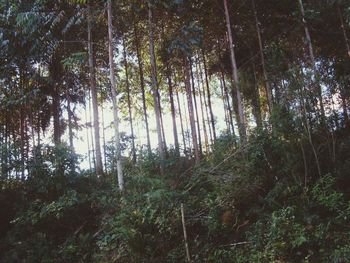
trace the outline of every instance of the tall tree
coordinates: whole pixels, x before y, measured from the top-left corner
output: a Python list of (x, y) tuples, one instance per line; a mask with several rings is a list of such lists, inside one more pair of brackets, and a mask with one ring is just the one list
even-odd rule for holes
[(99, 176), (103, 174), (103, 168), (101, 151), (100, 140), (100, 135), (99, 116), (97, 96), (96, 78), (94, 60), (93, 44), (92, 37), (92, 17), (90, 5), (88, 5), (88, 44), (89, 66), (89, 71), (90, 87), (92, 100), (93, 116), (93, 121), (95, 145), (95, 149), (96, 175)]
[(137, 59), (139, 71), (140, 83), (142, 99), (143, 114), (144, 118), (146, 132), (147, 144), (147, 148), (150, 156), (151, 150), (150, 134), (149, 127), (148, 118), (146, 101), (145, 86), (143, 63), (142, 56), (140, 48), (139, 33), (137, 29), (137, 26), (135, 16), (134, 17), (134, 38), (135, 42)]
[(184, 61), (184, 66), (185, 84), (186, 92), (188, 107), (189, 119), (191, 131), (193, 149), (194, 151), (194, 155), (196, 164), (200, 163), (200, 152), (198, 143), (196, 127), (195, 122), (195, 118), (194, 113), (195, 115), (193, 104), (192, 92), (191, 83), (191, 72), (189, 59), (185, 58)]
[(124, 59), (125, 77), (126, 85), (127, 97), (127, 101), (129, 117), (130, 129), (131, 135), (132, 149), (132, 159), (135, 164), (136, 161), (136, 154), (135, 141), (135, 137), (133, 121), (132, 110), (130, 89), (129, 78), (129, 74), (127, 56), (125, 40), (125, 35), (123, 38), (123, 53)]
[(164, 170), (165, 166), (164, 162), (165, 160), (165, 151), (163, 141), (161, 122), (160, 103), (158, 93), (158, 87), (157, 72), (155, 52), (154, 43), (154, 27), (152, 5), (152, 0), (148, 0), (148, 13), (149, 47), (150, 52), (151, 74), (151, 80), (152, 93), (154, 101), (154, 105), (156, 124), (158, 140), (158, 148), (160, 159), (160, 169), (162, 174), (164, 174)]
[(252, 6), (255, 20), (255, 24), (257, 35), (259, 47), (259, 52), (261, 61), (261, 65), (264, 79), (265, 89), (266, 94), (270, 113), (272, 112), (273, 108), (273, 99), (271, 87), (268, 78), (265, 61), (263, 45), (261, 33), (260, 24), (257, 13), (255, 0), (252, 0)]
[(316, 93), (318, 98), (321, 112), (321, 121), (324, 125), (326, 114), (325, 116), (324, 102), (323, 104), (322, 91), (321, 86), (319, 82), (319, 73), (317, 68), (316, 61), (314, 54), (314, 49), (312, 43), (311, 37), (307, 21), (305, 16), (305, 12), (303, 2), (302, 0), (296, 0), (298, 1), (301, 14), (302, 18), (302, 21), (305, 33), (305, 37), (308, 48), (309, 53), (309, 57), (311, 65), (312, 68), (314, 72), (315, 82), (314, 84)]
[(117, 96), (115, 78), (114, 66), (113, 37), (112, 12), (112, 5), (111, 0), (108, 0), (107, 3), (108, 27), (108, 42), (109, 58), (110, 78), (112, 98), (113, 110), (114, 130), (115, 136), (114, 140), (115, 140), (117, 171), (119, 189), (122, 190), (124, 189), (124, 180), (122, 164), (121, 158), (121, 154), (119, 126), (119, 118), (117, 100)]
[(234, 47), (232, 32), (229, 12), (227, 0), (223, 0), (224, 3), (225, 15), (227, 30), (229, 47), (232, 72), (233, 87), (235, 90), (238, 110), (239, 116), (239, 132), (242, 143), (246, 140), (246, 126), (244, 112), (244, 107), (240, 90), (238, 72), (235, 54)]

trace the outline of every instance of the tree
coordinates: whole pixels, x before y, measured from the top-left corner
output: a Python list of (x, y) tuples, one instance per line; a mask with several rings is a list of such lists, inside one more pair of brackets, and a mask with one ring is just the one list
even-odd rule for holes
[(114, 63), (113, 40), (113, 36), (112, 13), (112, 5), (111, 0), (108, 0), (107, 4), (108, 26), (108, 42), (109, 58), (110, 76), (111, 92), (111, 96), (113, 108), (113, 113), (115, 140), (116, 159), (117, 165), (118, 184), (120, 190), (124, 190), (124, 181), (123, 170), (121, 160), (121, 147), (120, 142), (119, 121), (117, 99), (116, 87), (114, 71)]
[(239, 131), (240, 137), (242, 142), (245, 142), (246, 138), (246, 128), (244, 112), (244, 107), (240, 90), (239, 83), (238, 71), (236, 61), (233, 39), (231, 26), (230, 17), (229, 13), (227, 0), (224, 0), (225, 17), (226, 21), (227, 30), (229, 47), (230, 53), (230, 57), (232, 69), (232, 73), (233, 87), (235, 90), (238, 110), (239, 116)]
[(91, 16), (90, 4), (88, 7), (88, 52), (89, 56), (90, 86), (92, 98), (94, 125), (95, 149), (96, 165), (96, 175), (99, 176), (103, 174), (103, 170), (101, 150), (100, 141), (100, 137), (99, 114), (98, 109), (97, 92), (96, 83), (95, 68), (93, 54), (92, 31), (92, 27)]
[(152, 94), (154, 102), (154, 106), (156, 122), (158, 141), (158, 148), (160, 159), (160, 166), (161, 172), (163, 175), (164, 171), (165, 151), (163, 141), (161, 126), (161, 122), (160, 103), (158, 93), (158, 88), (157, 71), (155, 54), (154, 43), (154, 29), (153, 18), (152, 5), (151, 0), (148, 0), (148, 18), (149, 40), (150, 59), (151, 67), (151, 80)]

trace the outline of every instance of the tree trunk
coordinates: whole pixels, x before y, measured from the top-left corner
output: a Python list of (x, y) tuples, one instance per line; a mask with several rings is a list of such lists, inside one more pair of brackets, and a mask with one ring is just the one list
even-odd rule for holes
[(119, 122), (117, 102), (117, 96), (115, 79), (114, 70), (114, 64), (113, 60), (114, 56), (113, 47), (113, 36), (112, 13), (112, 7), (111, 0), (108, 0), (107, 4), (108, 22), (108, 35), (109, 57), (110, 77), (112, 97), (113, 112), (115, 139), (116, 156), (118, 181), (119, 189), (122, 190), (124, 189), (124, 179), (122, 166), (121, 159), (120, 136), (119, 131)]
[(323, 101), (322, 96), (322, 92), (321, 87), (319, 84), (319, 75), (318, 70), (316, 66), (316, 63), (312, 44), (311, 37), (308, 26), (305, 16), (305, 12), (302, 0), (298, 0), (299, 5), (301, 14), (302, 16), (302, 20), (304, 28), (306, 41), (308, 46), (311, 65), (314, 71), (315, 79), (315, 83), (316, 93), (320, 104), (321, 116), (321, 123), (325, 124), (325, 113)]
[(172, 118), (173, 132), (174, 139), (175, 151), (176, 156), (178, 156), (180, 155), (179, 150), (179, 145), (177, 129), (176, 118), (175, 106), (174, 102), (173, 87), (171, 76), (171, 70), (169, 64), (167, 63), (166, 67), (166, 71), (168, 82), (168, 88), (170, 104)]
[(164, 170), (165, 152), (162, 137), (161, 122), (160, 109), (159, 107), (160, 103), (158, 99), (158, 84), (157, 75), (156, 60), (154, 50), (154, 32), (153, 15), (151, 3), (151, 0), (148, 0), (148, 15), (149, 37), (150, 60), (151, 63), (152, 73), (151, 72), (152, 84), (152, 93), (154, 101), (154, 104), (156, 123), (158, 139), (158, 149), (160, 157), (160, 168), (161, 174), (164, 174)]
[[(188, 143), (188, 153), (191, 154), (192, 154), (192, 141), (190, 138), (190, 132), (188, 116), (189, 114), (188, 108), (189, 108), (187, 101), (186, 90), (185, 88), (185, 95), (182, 96), (182, 103), (184, 111), (184, 115), (185, 131), (185, 138), (187, 139)], [(187, 155), (187, 152), (186, 153)]]
[(205, 56), (204, 51), (205, 50), (202, 50), (203, 64), (204, 68), (205, 80), (207, 90), (208, 106), (210, 114), (210, 120), (212, 129), (213, 139), (214, 143), (216, 140), (216, 133), (215, 124), (215, 120), (212, 108), (211, 97), (209, 84), (208, 75), (207, 65)]
[(344, 120), (344, 124), (345, 128), (346, 128), (350, 127), (350, 124), (348, 110), (346, 98), (344, 89), (343, 91), (342, 89), (340, 92), (340, 95), (342, 104), (343, 116)]
[(266, 68), (265, 59), (263, 49), (262, 37), (261, 36), (260, 21), (259, 23), (256, 7), (255, 0), (252, 0), (252, 5), (255, 21), (255, 23), (257, 34), (259, 46), (259, 50), (261, 62), (262, 69), (263, 71), (263, 75), (265, 86), (265, 91), (266, 93), (269, 110), (270, 114), (272, 112), (273, 108), (273, 99), (271, 87), (269, 83)]
[(203, 102), (203, 98), (201, 90), (200, 73), (198, 67), (198, 63), (196, 63), (196, 76), (197, 80), (198, 92), (200, 100), (201, 117), (204, 135), (205, 145), (205, 150), (207, 154), (209, 151), (209, 144), (207, 130), (205, 122), (205, 114)]
[(89, 72), (90, 86), (92, 99), (94, 126), (95, 149), (96, 175), (99, 176), (103, 174), (103, 169), (101, 152), (100, 139), (99, 115), (98, 108), (96, 78), (94, 60), (93, 55), (92, 30), (91, 13), (90, 6), (88, 6), (88, 44), (89, 66)]
[(256, 74), (256, 70), (254, 61), (252, 61), (252, 68), (254, 79), (254, 86), (253, 88), (254, 92), (252, 102), (253, 110), (253, 114), (256, 121), (257, 127), (261, 129), (262, 127), (262, 119), (261, 110), (259, 88)]
[(232, 108), (230, 103), (230, 99), (226, 83), (225, 78), (224, 72), (221, 72), (222, 82), (223, 83), (224, 95), (225, 96), (228, 110), (229, 123), (232, 131), (232, 135), (235, 136), (235, 131), (233, 121), (233, 117)]
[(226, 22), (228, 37), (229, 43), (230, 57), (232, 69), (232, 75), (233, 85), (235, 89), (238, 110), (239, 116), (239, 132), (242, 143), (246, 141), (246, 128), (244, 112), (244, 106), (242, 101), (239, 83), (238, 72), (235, 55), (234, 48), (232, 32), (227, 0), (222, 0), (224, 1), (224, 5)]
[(196, 95), (195, 84), (192, 64), (192, 60), (189, 56), (189, 63), (191, 78), (192, 88), (193, 98), (195, 113), (196, 116), (195, 117), (197, 125), (198, 137), (198, 144), (200, 156), (202, 156), (202, 146), (201, 133), (199, 117), (198, 110)]
[(25, 119), (22, 107), (24, 106), (21, 106), (20, 115), (20, 142), (21, 160), (21, 179), (24, 180), (25, 180), (25, 123), (24, 125)]
[(53, 113), (53, 120), (54, 136), (54, 140), (55, 146), (59, 145), (61, 142), (60, 120), (60, 101), (59, 94), (57, 89), (57, 85), (58, 84), (54, 83), (53, 92), (53, 99), (52, 103)]
[(125, 42), (125, 38), (123, 38), (123, 49), (124, 63), (126, 79), (126, 80), (127, 100), (129, 116), (130, 128), (132, 140), (132, 159), (135, 164), (136, 162), (136, 157), (135, 140), (134, 129), (132, 115), (131, 98), (130, 93), (129, 76), (127, 58), (126, 47)]
[(92, 166), (91, 153), (90, 142), (89, 129), (88, 122), (87, 109), (85, 105), (85, 111), (84, 109), (85, 115), (85, 123), (86, 135), (86, 139), (88, 151), (88, 158), (90, 172), (92, 170)]
[(337, 7), (337, 9), (340, 21), (345, 43), (347, 51), (347, 55), (349, 56), (350, 59), (350, 46), (349, 41), (346, 30), (344, 21), (341, 9), (339, 3), (336, 3)]
[(220, 86), (222, 99), (224, 112), (224, 118), (226, 126), (226, 129), (228, 133), (231, 133), (231, 128), (230, 128), (228, 109), (225, 96), (224, 93), (223, 82), (221, 78), (220, 80)]
[(183, 140), (183, 148), (184, 146), (183, 151), (185, 155), (186, 153), (186, 141), (184, 129), (183, 122), (182, 114), (181, 109), (179, 95), (177, 89), (176, 91), (177, 102), (179, 113), (180, 123), (182, 136)]
[(107, 161), (106, 144), (106, 140), (105, 129), (104, 112), (103, 105), (102, 105), (101, 109), (102, 117), (101, 115), (102, 119), (102, 131), (103, 141), (103, 145), (102, 149), (103, 147), (104, 163), (105, 171), (107, 171)]
[(202, 93), (203, 91), (204, 108), (205, 108), (206, 118), (207, 119), (209, 135), (211, 144), (215, 143), (214, 142), (213, 136), (212, 134), (211, 123), (209, 115), (208, 104), (206, 100), (206, 95), (205, 82), (207, 82), (208, 81), (204, 81), (203, 77), (203, 73), (201, 65), (199, 61), (198, 60), (198, 65), (200, 73), (200, 77), (203, 88)]
[(168, 155), (167, 148), (167, 144), (165, 134), (163, 118), (162, 109), (160, 101), (160, 94), (158, 89), (157, 95), (159, 104), (158, 107), (159, 105), (160, 120), (162, 136), (163, 147), (165, 154), (166, 158)]
[(143, 109), (143, 111), (145, 124), (147, 141), (148, 153), (151, 154), (151, 147), (150, 136), (148, 120), (147, 109), (146, 102), (145, 89), (145, 85), (143, 68), (142, 57), (141, 53), (140, 48), (139, 38), (137, 30), (136, 22), (134, 20), (134, 36), (137, 54), (137, 58), (139, 71), (141, 90)]
[(188, 104), (188, 108), (190, 123), (192, 139), (192, 141), (194, 152), (195, 162), (197, 165), (200, 161), (200, 153), (197, 139), (197, 135), (195, 121), (194, 114), (193, 101), (191, 87), (191, 78), (190, 67), (188, 59), (185, 59), (185, 68), (184, 66), (185, 74), (185, 83), (187, 99)]
[(89, 107), (89, 129), (91, 142), (92, 152), (92, 158), (93, 166), (96, 174), (96, 164), (95, 147), (95, 143), (93, 129), (92, 113), (91, 96), (91, 91), (89, 91), (88, 101)]
[(68, 128), (69, 146), (73, 149), (74, 149), (73, 136), (72, 118), (73, 114), (71, 108), (71, 100), (69, 95), (67, 91), (66, 93), (67, 104), (68, 122)]

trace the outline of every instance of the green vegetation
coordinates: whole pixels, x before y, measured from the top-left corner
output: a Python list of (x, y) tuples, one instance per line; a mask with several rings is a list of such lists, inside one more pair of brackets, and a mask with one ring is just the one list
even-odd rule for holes
[[(269, 134), (263, 130), (253, 135), (245, 146), (236, 148), (230, 136), (219, 138), (214, 151), (195, 168), (182, 157), (169, 159), (164, 176), (160, 176), (154, 160), (145, 158), (136, 165), (127, 165), (125, 174), (126, 178), (125, 192), (121, 193), (116, 185), (114, 176), (108, 175), (98, 179), (92, 174), (60, 173), (57, 167), (64, 167), (63, 171), (68, 171), (76, 159), (68, 149), (52, 149), (52, 155), (39, 155), (25, 182), (14, 179), (3, 180), (0, 200), (2, 209), (1, 226), (1, 262), (185, 262), (185, 247), (181, 222), (180, 203), (184, 204), (189, 247), (193, 262), (347, 262), (350, 258), (350, 231), (348, 224), (350, 213), (349, 189), (350, 151), (350, 140), (342, 139), (344, 130), (334, 135), (336, 140), (316, 145), (324, 150), (320, 160), (324, 174), (319, 177), (308, 142), (290, 134)], [(329, 162), (328, 143), (335, 143), (336, 162)], [(305, 161), (302, 154), (301, 144), (304, 149)], [(59, 162), (53, 164), (53, 157)], [(304, 160), (307, 164), (305, 171)]]

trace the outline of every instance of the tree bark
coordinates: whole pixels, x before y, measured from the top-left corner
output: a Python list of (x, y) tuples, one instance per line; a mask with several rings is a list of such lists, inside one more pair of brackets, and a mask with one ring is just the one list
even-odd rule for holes
[(105, 129), (104, 112), (103, 105), (102, 105), (101, 109), (102, 117), (101, 115), (102, 119), (102, 124), (101, 122), (102, 128), (103, 144), (103, 145), (102, 149), (103, 147), (104, 163), (105, 171), (107, 171), (107, 161), (106, 144), (106, 140)]
[(197, 80), (198, 92), (200, 100), (201, 118), (203, 128), (205, 144), (205, 150), (207, 154), (209, 151), (209, 143), (208, 139), (207, 128), (205, 122), (205, 114), (203, 102), (203, 98), (201, 90), (201, 86), (200, 77), (199, 78), (200, 73), (198, 67), (198, 63), (195, 63), (196, 69), (196, 78)]
[(141, 89), (142, 101), (144, 118), (146, 131), (147, 143), (148, 150), (149, 156), (151, 153), (151, 147), (150, 136), (148, 119), (147, 110), (146, 100), (145, 91), (145, 84), (143, 68), (142, 57), (140, 47), (139, 39), (136, 22), (134, 20), (134, 36), (136, 48), (139, 72)]
[(90, 171), (92, 170), (92, 166), (91, 153), (90, 142), (89, 129), (88, 122), (87, 109), (85, 104), (85, 111), (84, 109), (85, 115), (85, 123), (86, 135), (86, 139), (88, 150), (88, 159)]
[(341, 24), (341, 26), (343, 34), (346, 47), (347, 51), (347, 55), (349, 56), (350, 59), (350, 49), (349, 38), (348, 38), (346, 30), (343, 16), (339, 3), (336, 3), (337, 7), (337, 10)]
[(224, 1), (224, 5), (226, 22), (228, 37), (229, 43), (230, 57), (232, 69), (232, 75), (233, 85), (235, 89), (237, 104), (239, 116), (239, 132), (242, 143), (246, 141), (246, 126), (244, 112), (244, 106), (242, 101), (239, 82), (238, 71), (236, 62), (232, 32), (230, 19), (228, 7), (227, 0), (222, 0)]
[(310, 59), (311, 65), (314, 71), (315, 79), (316, 93), (320, 104), (321, 116), (321, 123), (325, 124), (325, 113), (323, 101), (322, 96), (322, 90), (320, 85), (319, 84), (319, 75), (318, 70), (316, 64), (312, 42), (311, 37), (308, 26), (305, 16), (305, 12), (302, 0), (298, 0), (299, 6), (302, 17), (303, 27), (304, 25), (305, 36), (309, 52)]
[(88, 102), (89, 106), (89, 127), (88, 127), (90, 134), (91, 141), (92, 153), (92, 160), (95, 173), (96, 173), (96, 163), (95, 148), (95, 144), (93, 128), (92, 111), (91, 94), (91, 90), (89, 90)]
[(52, 103), (53, 113), (53, 121), (54, 127), (53, 125), (54, 131), (54, 142), (57, 147), (61, 142), (60, 120), (60, 101), (59, 94), (57, 89), (57, 85), (58, 84), (54, 83), (53, 92), (53, 99)]
[(188, 108), (190, 123), (192, 139), (192, 141), (194, 152), (195, 162), (197, 165), (200, 161), (200, 153), (197, 139), (197, 135), (195, 121), (194, 114), (193, 101), (191, 87), (191, 78), (190, 67), (188, 59), (186, 58), (184, 63), (185, 65), (184, 69), (185, 71), (185, 83), (187, 100), (188, 104)]
[(210, 141), (212, 145), (214, 142), (214, 141), (212, 133), (211, 123), (209, 115), (208, 104), (206, 98), (207, 97), (206, 95), (205, 82), (203, 78), (203, 73), (201, 65), (199, 61), (198, 60), (198, 65), (200, 73), (200, 77), (203, 89), (202, 91), (203, 93), (204, 106), (205, 110), (208, 127)]
[(172, 119), (173, 131), (174, 140), (175, 152), (176, 156), (178, 156), (180, 155), (179, 148), (179, 143), (177, 129), (176, 118), (176, 114), (174, 100), (173, 90), (173, 86), (171, 76), (171, 70), (169, 64), (167, 63), (166, 67), (166, 71), (168, 83), (168, 87), (170, 106)]
[(149, 42), (150, 58), (152, 73), (151, 71), (152, 85), (152, 93), (154, 101), (154, 105), (156, 122), (158, 141), (158, 149), (160, 157), (160, 170), (162, 175), (164, 174), (164, 170), (165, 166), (164, 162), (165, 160), (165, 153), (162, 136), (161, 123), (160, 109), (159, 107), (160, 103), (158, 99), (158, 85), (157, 74), (156, 61), (154, 49), (154, 33), (153, 14), (152, 9), (151, 0), (148, 0), (148, 15), (149, 37)]
[(88, 44), (89, 66), (89, 72), (90, 86), (92, 99), (94, 128), (95, 148), (96, 175), (99, 176), (103, 174), (103, 168), (101, 151), (100, 138), (99, 116), (97, 96), (96, 78), (94, 60), (93, 55), (92, 30), (91, 13), (90, 6), (88, 6)]
[(224, 93), (223, 82), (221, 77), (220, 82), (220, 86), (222, 99), (224, 112), (224, 118), (226, 126), (226, 129), (228, 133), (231, 133), (231, 128), (230, 128), (228, 109), (225, 96)]
[(179, 95), (177, 89), (176, 91), (177, 102), (179, 113), (180, 123), (181, 131), (183, 142), (183, 152), (185, 155), (186, 151), (186, 142), (184, 129), (183, 122), (182, 114), (181, 109)]
[(135, 138), (133, 122), (132, 114), (131, 99), (130, 92), (129, 75), (127, 57), (125, 41), (125, 38), (123, 38), (123, 50), (124, 62), (125, 72), (126, 80), (125, 78), (126, 84), (127, 97), (128, 111), (129, 115), (130, 129), (132, 140), (132, 157), (133, 163), (136, 163), (136, 155), (135, 142)]
[(268, 78), (266, 68), (265, 59), (263, 49), (262, 37), (261, 34), (260, 23), (258, 19), (258, 16), (256, 8), (255, 0), (252, 0), (252, 5), (255, 21), (255, 23), (257, 34), (259, 46), (259, 50), (262, 68), (266, 94), (268, 103), (269, 111), (271, 113), (273, 109), (273, 99), (271, 87)]
[(211, 97), (210, 88), (209, 83), (207, 66), (204, 50), (202, 50), (203, 64), (204, 68), (205, 80), (207, 90), (208, 106), (210, 114), (210, 119), (212, 131), (213, 136), (213, 140), (215, 143), (216, 139), (216, 135), (215, 120), (212, 108)]
[(113, 36), (112, 13), (112, 7), (111, 0), (108, 0), (107, 4), (108, 22), (108, 37), (109, 57), (110, 77), (112, 97), (113, 111), (114, 126), (115, 137), (116, 159), (117, 163), (117, 167), (118, 185), (120, 190), (124, 190), (124, 179), (122, 166), (121, 159), (120, 136), (119, 129), (119, 120), (118, 113), (119, 115), (117, 104), (117, 96), (115, 79), (114, 70), (114, 64), (113, 60), (114, 56), (113, 47)]
[(229, 123), (232, 131), (232, 135), (235, 136), (235, 131), (233, 121), (233, 117), (232, 108), (230, 103), (230, 99), (226, 83), (225, 78), (224, 72), (221, 72), (222, 81), (223, 85), (224, 95), (226, 99), (227, 107), (228, 111)]
[(197, 101), (196, 96), (195, 84), (193, 70), (193, 65), (192, 60), (189, 56), (189, 63), (191, 78), (192, 88), (193, 98), (195, 113), (195, 118), (197, 125), (198, 137), (198, 141), (199, 153), (201, 157), (202, 155), (202, 144), (201, 133), (199, 117)]
[(256, 123), (258, 128), (262, 128), (262, 119), (261, 110), (259, 89), (256, 72), (256, 69), (254, 61), (252, 61), (252, 68), (254, 80), (253, 86), (254, 85), (253, 89), (254, 91), (252, 102), (253, 110), (253, 114), (255, 118)]
[(68, 128), (69, 146), (73, 149), (74, 149), (73, 136), (73, 130), (72, 119), (73, 113), (71, 109), (71, 100), (69, 95), (67, 91), (66, 94), (67, 104), (68, 122)]

